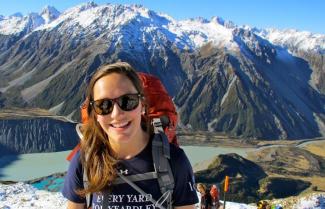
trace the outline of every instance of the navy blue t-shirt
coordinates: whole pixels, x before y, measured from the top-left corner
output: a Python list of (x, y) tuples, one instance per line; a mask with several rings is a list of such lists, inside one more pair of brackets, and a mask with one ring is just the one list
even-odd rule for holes
[[(92, 208), (102, 208), (105, 193), (106, 208), (113, 209), (151, 209), (155, 208), (153, 203), (149, 201), (149, 196), (156, 200), (157, 200), (162, 196), (157, 179), (149, 179), (147, 180), (133, 182), (138, 186), (147, 194), (146, 196), (141, 194), (126, 183), (119, 184), (110, 186), (110, 192), (104, 191), (93, 194), (92, 204)], [(171, 144), (170, 148), (171, 160), (171, 168), (174, 176), (175, 186), (172, 197), (173, 201), (173, 206), (180, 206), (191, 205), (197, 203), (198, 199), (194, 184), (194, 177), (192, 168), (183, 150)], [(79, 196), (79, 195), (74, 191), (83, 187), (83, 172), (82, 165), (80, 162), (80, 153), (78, 152), (71, 161), (67, 174), (65, 178), (64, 187), (62, 192), (65, 197), (71, 201), (77, 203), (85, 203), (85, 198)], [(119, 172), (126, 176), (154, 171), (151, 149), (151, 142), (149, 142), (147, 146), (137, 155), (130, 159), (120, 161), (118, 165), (118, 172)]]

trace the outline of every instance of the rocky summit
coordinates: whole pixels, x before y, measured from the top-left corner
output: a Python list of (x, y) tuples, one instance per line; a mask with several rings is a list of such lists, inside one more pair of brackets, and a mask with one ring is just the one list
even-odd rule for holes
[(225, 175), (229, 176), (229, 190), (227, 194), (227, 199), (231, 201), (251, 203), (256, 202), (261, 199), (266, 199), (283, 198), (299, 194), (311, 185), (311, 182), (285, 177), (273, 177), (266, 174), (262, 167), (254, 162), (246, 159), (236, 154), (229, 154), (216, 156), (212, 162), (208, 165), (207, 169), (195, 172), (196, 182), (204, 182), (209, 188), (213, 184), (217, 184), (221, 191), (221, 198), (223, 195), (223, 190)]

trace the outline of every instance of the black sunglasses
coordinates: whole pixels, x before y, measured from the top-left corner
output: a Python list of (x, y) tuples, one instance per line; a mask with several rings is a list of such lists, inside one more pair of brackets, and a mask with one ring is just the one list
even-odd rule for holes
[(141, 94), (137, 93), (135, 94), (126, 94), (114, 99), (107, 99), (107, 98), (94, 101), (91, 101), (90, 104), (93, 108), (95, 112), (99, 115), (105, 115), (109, 114), (113, 111), (114, 105), (114, 103), (117, 103), (120, 108), (124, 111), (131, 111), (137, 108), (139, 104), (139, 100), (143, 97)]

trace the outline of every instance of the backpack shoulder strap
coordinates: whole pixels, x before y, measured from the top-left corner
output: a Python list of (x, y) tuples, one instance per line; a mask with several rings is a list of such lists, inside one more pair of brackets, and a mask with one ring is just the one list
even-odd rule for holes
[[(92, 193), (87, 193), (85, 199), (86, 197), (86, 203), (85, 208), (87, 209), (91, 208), (93, 195)], [(88, 187), (88, 178), (86, 173), (84, 169), (83, 171), (83, 183), (84, 189), (87, 189)]]
[(168, 206), (172, 207), (172, 196), (175, 184), (174, 182), (174, 178), (170, 165), (170, 145), (168, 141), (167, 137), (164, 132), (162, 126), (162, 124), (159, 118), (154, 118), (152, 121), (154, 129), (155, 134), (154, 135), (152, 143), (152, 152), (154, 167), (157, 174), (158, 181), (162, 195), (169, 191), (170, 195), (171, 193)]

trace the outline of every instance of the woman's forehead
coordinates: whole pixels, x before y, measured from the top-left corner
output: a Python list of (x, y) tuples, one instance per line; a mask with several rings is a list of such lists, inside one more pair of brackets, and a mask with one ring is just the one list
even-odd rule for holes
[(115, 73), (111, 73), (111, 74), (102, 77), (102, 78), (98, 79), (94, 86), (93, 90), (94, 94), (94, 99), (109, 98), (116, 98), (122, 95), (129, 93), (137, 93), (137, 91), (134, 85), (130, 79), (126, 76), (122, 74)]

